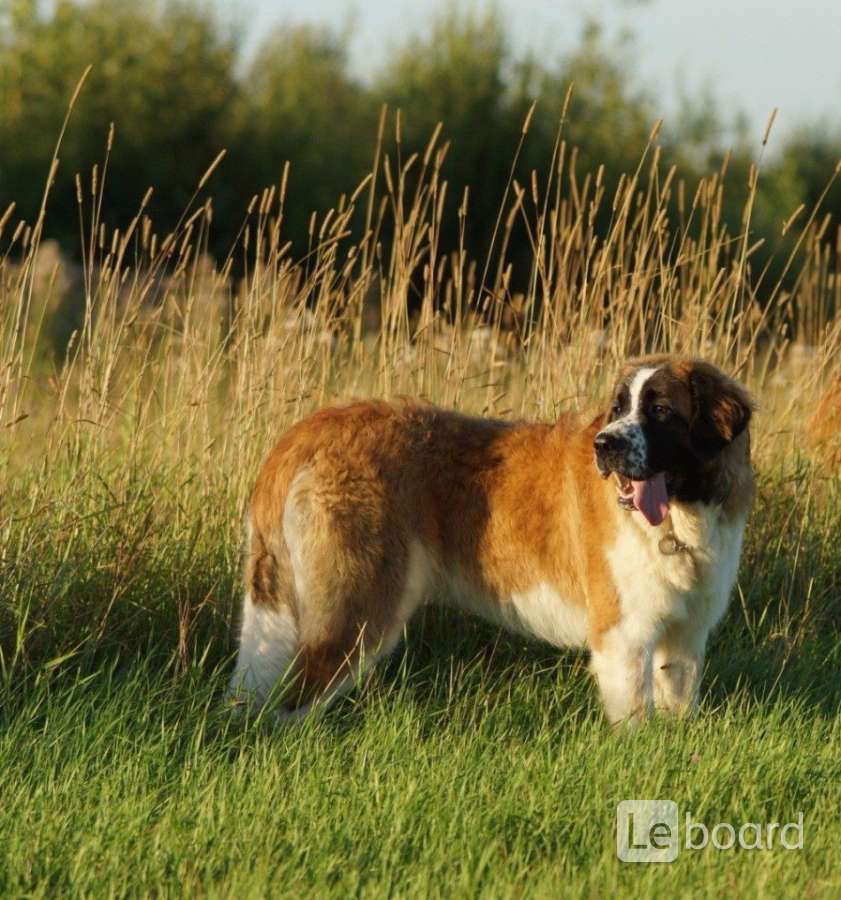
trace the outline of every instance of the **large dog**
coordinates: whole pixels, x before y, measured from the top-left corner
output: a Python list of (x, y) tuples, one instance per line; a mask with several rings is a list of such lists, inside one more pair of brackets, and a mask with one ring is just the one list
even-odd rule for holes
[(425, 602), (442, 599), (559, 647), (586, 646), (610, 722), (635, 721), (656, 708), (680, 713), (695, 708), (708, 635), (724, 613), (736, 577), (744, 528), (753, 492), (748, 429), (753, 405), (745, 389), (706, 362), (658, 355), (631, 361), (620, 374), (609, 411), (584, 426), (568, 416), (555, 424), (529, 424), (474, 418), (422, 404), (370, 402), (324, 409), (293, 427), (274, 448), (259, 474), (247, 516), (245, 594), (239, 655), (232, 683), (233, 694), (261, 705), (279, 682), (285, 713), (299, 714), (348, 686), (357, 674), (396, 645), (410, 616)]

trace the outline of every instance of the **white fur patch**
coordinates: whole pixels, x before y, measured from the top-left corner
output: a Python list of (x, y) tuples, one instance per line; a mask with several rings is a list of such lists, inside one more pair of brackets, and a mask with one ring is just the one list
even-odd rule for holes
[(646, 367), (640, 367), (636, 372), (629, 386), (630, 398), (630, 413), (639, 417), (642, 398), (642, 392), (646, 383), (658, 370), (658, 368)]
[(400, 620), (406, 621), (426, 599), (427, 591), (431, 580), (433, 568), (429, 556), (420, 541), (414, 539), (409, 546), (409, 555), (405, 585), (398, 607)]
[(508, 624), (527, 634), (535, 636), (557, 647), (569, 647), (582, 646), (586, 643), (588, 632), (588, 618), (586, 609), (580, 605), (572, 603), (560, 596), (551, 585), (541, 582), (530, 590), (512, 595), (510, 601), (513, 617), (505, 616)]
[(230, 694), (241, 699), (251, 699), (260, 704), (266, 700), (276, 682), (288, 673), (298, 651), (298, 628), (292, 611), (284, 605), (279, 607), (255, 604), (247, 593), (244, 601), (240, 645), (235, 671), (230, 684)]
[(589, 635), (587, 608), (562, 596), (549, 583), (541, 582), (526, 590), (503, 597), (490, 596), (477, 589), (471, 580), (456, 572), (439, 570), (436, 574), (439, 601), (471, 612), (494, 624), (513, 630), (523, 635), (545, 641), (559, 648), (584, 646)]

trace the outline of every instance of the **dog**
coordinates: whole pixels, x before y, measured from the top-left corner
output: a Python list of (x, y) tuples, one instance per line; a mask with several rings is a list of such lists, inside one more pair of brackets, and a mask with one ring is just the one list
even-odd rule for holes
[(558, 647), (586, 647), (609, 722), (639, 722), (657, 709), (681, 714), (695, 709), (708, 635), (724, 614), (736, 576), (753, 487), (749, 434), (753, 403), (745, 388), (705, 361), (664, 355), (631, 360), (621, 370), (608, 412), (588, 421), (566, 415), (554, 424), (520, 423), (472, 417), (415, 402), (363, 402), (323, 409), (291, 428), (274, 448), (259, 473), (246, 516), (245, 591), (238, 658), (230, 689), (236, 702), (262, 705), (279, 685), (281, 715), (295, 717), (339, 694), (362, 672), (395, 647), (413, 613), (427, 601), (445, 601)]

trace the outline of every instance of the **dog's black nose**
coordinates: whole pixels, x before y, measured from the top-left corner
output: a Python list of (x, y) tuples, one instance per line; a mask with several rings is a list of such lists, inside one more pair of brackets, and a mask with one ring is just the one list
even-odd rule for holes
[(599, 432), (594, 439), (594, 448), (597, 453), (605, 453), (620, 450), (624, 448), (626, 444), (625, 440), (622, 436), (608, 432)]

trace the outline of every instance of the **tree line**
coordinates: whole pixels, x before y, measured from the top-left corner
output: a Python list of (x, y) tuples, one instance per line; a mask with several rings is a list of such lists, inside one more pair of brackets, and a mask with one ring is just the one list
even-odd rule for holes
[[(45, 7), (36, 0), (14, 0), (0, 9), (0, 215), (13, 200), (16, 214), (32, 222), (38, 212), (53, 152), (74, 86), (89, 63), (92, 68), (64, 137), (44, 231), (71, 253), (80, 245), (76, 176), (102, 164), (108, 146), (102, 216), (109, 225), (125, 226), (150, 186), (155, 188), (148, 210), (161, 234), (177, 223), (201, 175), (223, 147), (228, 152), (209, 185), (214, 212), (210, 251), (224, 255), (240, 230), (250, 198), (267, 185), (278, 183), (287, 160), (290, 166), (283, 222), (287, 238), (304, 247), (311, 213), (329, 209), (370, 171), (382, 104), (400, 112), (399, 149), (393, 127), (388, 136), (391, 152), (422, 151), (440, 121), (449, 149), (442, 172), (449, 185), (443, 249), (460, 238), (456, 210), (466, 185), (470, 187), (470, 210), (463, 241), (479, 258), (487, 249), (522, 128), (534, 100), (538, 100), (517, 164), (517, 176), (527, 185), (531, 170), (543, 171), (550, 160), (567, 94), (573, 84), (563, 132), (579, 175), (598, 172), (609, 190), (636, 168), (658, 114), (658, 98), (640, 87), (634, 75), (633, 44), (606, 40), (597, 23), (584, 24), (575, 50), (551, 60), (512, 53), (502, 20), (494, 13), (466, 12), (457, 6), (442, 6), (427, 29), (395, 46), (365, 82), (351, 74), (347, 34), (313, 26), (278, 26), (246, 56), (241, 33), (213, 6), (194, 0), (137, 4), (131, 0), (60, 0)], [(841, 155), (840, 123), (814, 123), (788, 135), (763, 161), (751, 224), (769, 254), (787, 240), (783, 225), (802, 202), (808, 210), (820, 199)], [(728, 157), (725, 219), (739, 232), (751, 165), (759, 160), (759, 136), (729, 127), (709, 97), (693, 97), (658, 133), (663, 161), (676, 164), (689, 187)], [(834, 245), (841, 208), (841, 190), (834, 184), (821, 202), (824, 232)], [(526, 251), (526, 236), (518, 235), (521, 253)]]

